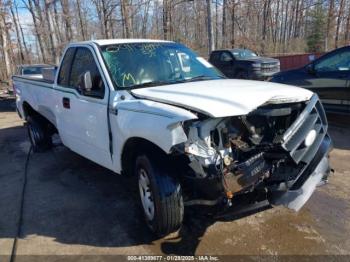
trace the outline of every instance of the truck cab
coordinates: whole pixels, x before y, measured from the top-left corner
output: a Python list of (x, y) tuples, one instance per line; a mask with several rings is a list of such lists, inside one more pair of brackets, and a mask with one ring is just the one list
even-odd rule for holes
[(211, 53), (209, 58), (209, 62), (219, 69), (226, 77), (231, 78), (245, 79), (260, 80), (265, 80), (269, 78), (280, 71), (280, 63), (278, 59), (271, 58), (265, 57), (261, 57), (252, 51), (247, 49), (228, 49), (224, 50), (216, 50)]
[(270, 80), (273, 82), (293, 85), (308, 89), (318, 94), (327, 112), (339, 114), (350, 114), (350, 46), (346, 46), (334, 50), (330, 52), (302, 67), (278, 73)]

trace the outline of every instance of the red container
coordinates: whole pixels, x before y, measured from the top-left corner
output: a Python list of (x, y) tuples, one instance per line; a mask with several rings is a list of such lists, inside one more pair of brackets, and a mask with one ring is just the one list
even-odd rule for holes
[(273, 57), (280, 60), (280, 65), (281, 71), (283, 71), (302, 67), (309, 63), (315, 59), (323, 55), (323, 53), (314, 53), (316, 54), (311, 53), (307, 53), (305, 54), (285, 55), (277, 56)]

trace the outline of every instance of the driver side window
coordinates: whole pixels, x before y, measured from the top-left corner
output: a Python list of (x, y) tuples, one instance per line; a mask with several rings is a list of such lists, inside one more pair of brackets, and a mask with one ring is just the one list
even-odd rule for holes
[(343, 50), (345, 51), (335, 53), (335, 54), (328, 57), (315, 64), (315, 67), (314, 67), (317, 72), (329, 72), (346, 71), (350, 71), (350, 50)]
[(233, 60), (231, 55), (227, 52), (223, 52), (220, 57), (220, 61), (222, 62), (226, 62), (226, 63), (231, 61)]
[[(104, 96), (105, 88), (104, 83), (95, 61), (91, 51), (87, 48), (80, 47), (76, 51), (72, 65), (69, 81), (69, 86), (76, 89), (82, 94), (86, 96), (97, 98), (103, 98)], [(85, 92), (82, 88), (84, 76), (85, 72), (90, 72), (92, 85), (91, 91)]]

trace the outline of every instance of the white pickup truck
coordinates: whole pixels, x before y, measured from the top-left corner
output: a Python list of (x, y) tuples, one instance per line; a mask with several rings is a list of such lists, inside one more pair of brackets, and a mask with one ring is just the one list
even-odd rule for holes
[(333, 144), (327, 132), (327, 120), (321, 103), (316, 95), (307, 90), (286, 85), (254, 81), (225, 79), (212, 65), (181, 44), (165, 41), (128, 39), (124, 40), (99, 40), (68, 44), (54, 79), (36, 79), (24, 76), (13, 76), (18, 113), (27, 121), (31, 143), (35, 151), (43, 151), (50, 148), (52, 135), (58, 132), (63, 144), (75, 152), (119, 174), (129, 174), (137, 178), (141, 202), (147, 223), (151, 230), (159, 235), (165, 235), (178, 229), (182, 223), (185, 206), (212, 206), (222, 211), (235, 209), (234, 199), (247, 199), (252, 203), (264, 200), (272, 205), (283, 205), (298, 211), (309, 198), (317, 186), (326, 181), (330, 171), (328, 156)]

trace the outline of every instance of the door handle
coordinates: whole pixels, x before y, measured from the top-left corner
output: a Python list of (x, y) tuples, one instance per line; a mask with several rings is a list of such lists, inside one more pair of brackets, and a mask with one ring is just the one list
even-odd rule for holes
[(66, 97), (63, 97), (62, 102), (64, 108), (70, 109), (70, 99)]

